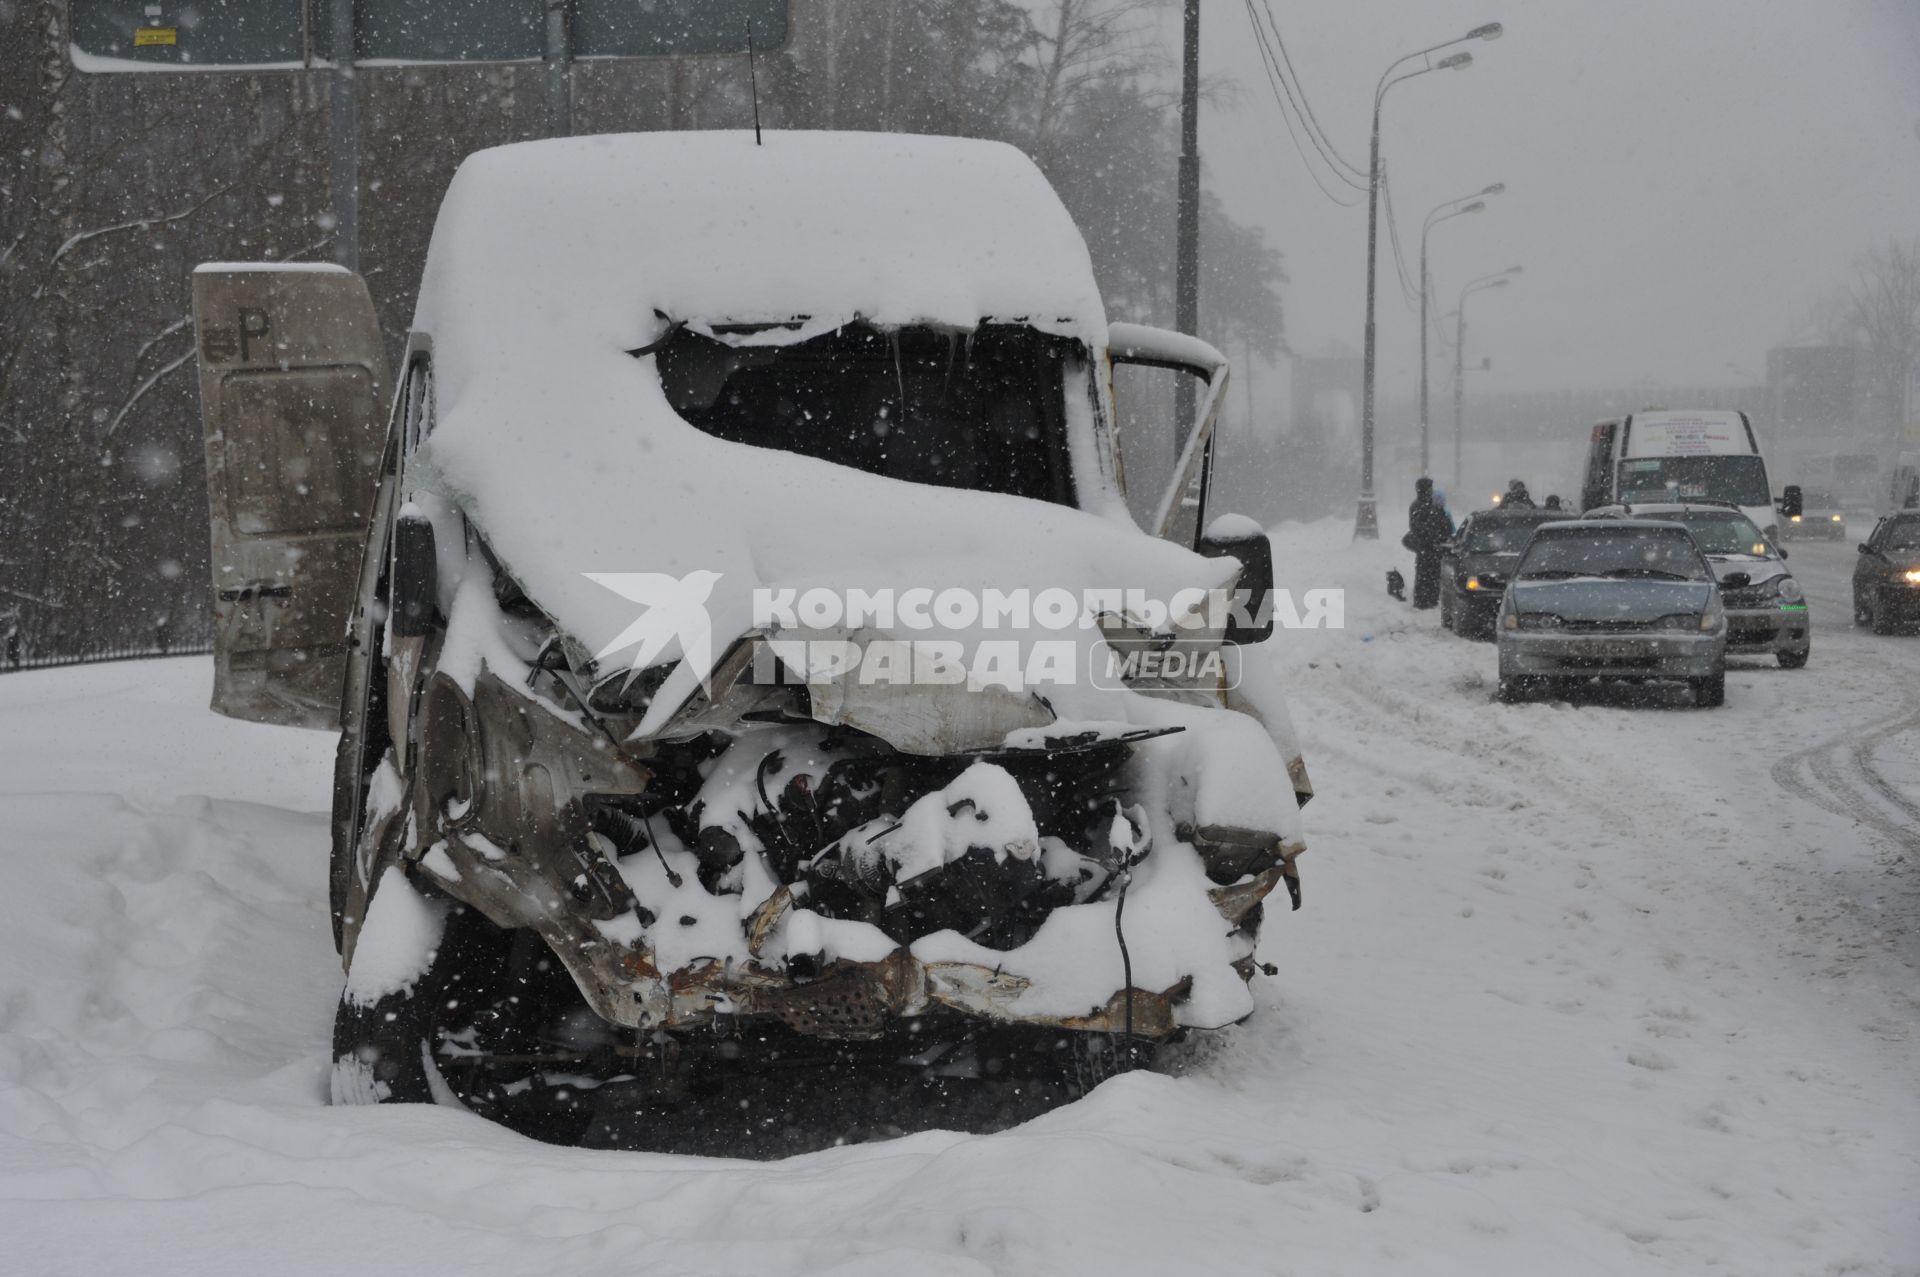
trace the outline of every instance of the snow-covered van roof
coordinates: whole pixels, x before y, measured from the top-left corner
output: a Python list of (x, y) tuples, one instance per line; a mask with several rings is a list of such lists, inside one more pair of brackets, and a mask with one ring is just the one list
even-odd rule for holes
[(768, 132), (760, 146), (749, 131), (640, 133), (537, 141), (478, 151), (461, 164), (438, 213), (415, 323), (437, 339), (512, 334), (531, 316), (544, 323), (585, 324), (634, 348), (653, 338), (659, 311), (675, 319), (723, 323), (786, 321), (802, 314), (826, 326), (860, 317), (884, 325), (926, 322), (971, 329), (984, 318), (1017, 319), (1093, 343), (1104, 339), (1105, 316), (1083, 238), (1050, 185), (1030, 159), (1009, 144), (971, 139), (870, 133)]

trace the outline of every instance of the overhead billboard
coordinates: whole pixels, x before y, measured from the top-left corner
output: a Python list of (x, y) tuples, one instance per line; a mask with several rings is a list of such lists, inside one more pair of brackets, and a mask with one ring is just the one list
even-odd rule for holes
[[(326, 62), (330, 56), (331, 0), (70, 0), (72, 60), (83, 71), (291, 69)], [(784, 46), (789, 28), (788, 0), (567, 0), (568, 56), (575, 58), (690, 56), (745, 53), (749, 37), (757, 50)], [(547, 56), (546, 0), (354, 0), (355, 61), (383, 64), (532, 61)]]
[[(70, 0), (70, 37), (74, 62), (83, 71), (301, 66), (309, 59), (308, 0), (193, 0), (189, 3), (152, 3), (139, 0)], [(324, 0), (313, 5), (324, 19)]]

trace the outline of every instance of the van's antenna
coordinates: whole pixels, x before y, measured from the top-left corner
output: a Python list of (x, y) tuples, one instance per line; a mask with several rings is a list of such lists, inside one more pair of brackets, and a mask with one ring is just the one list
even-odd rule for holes
[(762, 145), (760, 115), (758, 107), (757, 88), (757, 75), (751, 18), (747, 20), (746, 27), (747, 50), (749, 61), (751, 94), (752, 98), (756, 146)]

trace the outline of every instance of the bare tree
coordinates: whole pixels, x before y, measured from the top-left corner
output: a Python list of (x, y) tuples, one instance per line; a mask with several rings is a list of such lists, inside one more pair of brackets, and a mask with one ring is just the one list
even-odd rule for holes
[[(1152, 42), (1144, 24), (1166, 0), (1055, 0), (1035, 14), (1026, 39), (1039, 80), (1029, 141), (1031, 152), (1044, 163), (1052, 158), (1063, 120), (1070, 116), (1086, 90), (1104, 78), (1120, 77), (1140, 82), (1163, 70), (1168, 59)], [(1164, 108), (1178, 98), (1169, 90), (1149, 90)]]
[(1865, 252), (1856, 263), (1847, 319), (1866, 350), (1874, 408), (1891, 435), (1897, 437), (1912, 414), (1911, 385), (1920, 367), (1920, 239), (1904, 245), (1897, 240)]

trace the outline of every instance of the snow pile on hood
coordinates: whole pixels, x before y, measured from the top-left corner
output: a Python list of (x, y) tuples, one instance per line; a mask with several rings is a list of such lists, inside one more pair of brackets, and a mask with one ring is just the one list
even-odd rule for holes
[(636, 605), (585, 573), (718, 574), (707, 602), (717, 650), (750, 627), (753, 588), (790, 586), (1131, 587), (1166, 596), (1182, 586), (1219, 584), (1231, 567), (1142, 535), (1126, 518), (1093, 441), (1091, 366), (1068, 369), (1066, 396), (1081, 511), (1011, 496), (908, 484), (806, 457), (710, 438), (669, 406), (653, 359), (628, 355), (666, 331), (661, 317), (707, 323), (808, 320), (794, 338), (859, 317), (880, 325), (923, 323), (972, 329), (984, 319), (1017, 320), (1103, 348), (1106, 324), (1083, 240), (1042, 175), (1020, 152), (1001, 144), (948, 138), (776, 133), (760, 148), (743, 132), (568, 138), (480, 151), (462, 164), (443, 203), (426, 266), (414, 327), (433, 338), (436, 422), (413, 477), (459, 504), (534, 601), (596, 652), (634, 621)]

